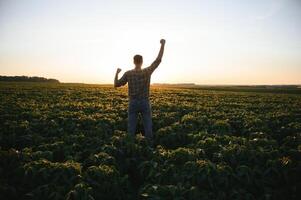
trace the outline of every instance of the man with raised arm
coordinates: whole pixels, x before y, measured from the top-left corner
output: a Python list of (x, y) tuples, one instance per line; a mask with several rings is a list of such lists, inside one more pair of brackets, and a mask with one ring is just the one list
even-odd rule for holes
[(131, 70), (125, 72), (123, 76), (118, 80), (118, 75), (122, 69), (118, 68), (115, 75), (114, 84), (114, 88), (119, 87), (124, 85), (128, 82), (128, 95), (129, 99), (128, 114), (128, 132), (130, 136), (135, 136), (137, 121), (138, 114), (141, 113), (142, 115), (145, 137), (151, 142), (153, 141), (152, 124), (151, 110), (151, 106), (149, 100), (149, 92), (150, 82), (151, 76), (154, 70), (158, 67), (161, 62), (164, 50), (165, 40), (161, 39), (160, 41), (161, 45), (159, 53), (157, 57), (153, 63), (148, 67), (142, 69), (141, 67), (143, 63), (143, 57), (140, 55), (134, 55), (133, 60), (135, 68)]

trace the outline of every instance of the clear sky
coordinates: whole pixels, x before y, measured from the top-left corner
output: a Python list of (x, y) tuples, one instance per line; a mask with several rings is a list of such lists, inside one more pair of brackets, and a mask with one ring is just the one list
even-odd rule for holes
[(40, 76), (58, 79), (63, 82), (108, 83), (112, 83), (117, 66), (122, 68), (122, 72), (133, 68), (132, 58), (136, 53), (144, 56), (144, 67), (148, 66), (156, 58), (160, 45), (159, 40), (164, 37), (167, 41), (163, 61), (152, 77), (152, 83), (175, 83), (192, 82), (202, 84), (301, 84), (301, 0), (295, 0), (157, 0), (81, 0), (0, 0), (0, 75), (17, 75)]

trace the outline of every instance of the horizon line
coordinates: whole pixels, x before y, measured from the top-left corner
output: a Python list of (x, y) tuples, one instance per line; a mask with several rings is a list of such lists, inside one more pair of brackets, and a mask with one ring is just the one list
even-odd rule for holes
[[(184, 82), (156, 82), (149, 84), (154, 86), (159, 85), (181, 85), (200, 86), (301, 86), (301, 83), (281, 83), (271, 84), (267, 83), (249, 84), (229, 83), (218, 83), (214, 84), (206, 83)], [(108, 83), (99, 83), (95, 82), (91, 83), (87, 82), (80, 82), (64, 81), (60, 81), (60, 80), (56, 78), (43, 76), (35, 75), (30, 76), (26, 75), (1, 75), (0, 73), (0, 76), (17, 77), (23, 77), (21, 76), (30, 77), (36, 77), (50, 79), (54, 79), (59, 81), (59, 83), (81, 84), (86, 84), (105, 85), (113, 85), (113, 83), (112, 82)]]

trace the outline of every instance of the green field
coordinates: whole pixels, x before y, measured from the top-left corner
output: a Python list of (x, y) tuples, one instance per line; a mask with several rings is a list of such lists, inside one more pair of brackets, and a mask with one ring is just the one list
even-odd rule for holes
[(77, 84), (33, 83), (9, 83), (1, 82), (0, 87), (0, 199), (72, 199), (81, 200), (96, 199), (260, 199), (301, 199), (301, 89), (281, 89), (214, 87), (199, 88), (155, 87), (151, 89), (151, 100), (153, 112), (154, 147), (148, 146), (143, 136), (143, 125), (139, 123), (136, 138), (133, 143), (127, 136), (127, 89), (114, 89), (110, 86)]

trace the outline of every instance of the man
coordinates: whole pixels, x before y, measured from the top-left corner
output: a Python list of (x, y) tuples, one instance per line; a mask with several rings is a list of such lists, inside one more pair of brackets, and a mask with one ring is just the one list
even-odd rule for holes
[(133, 59), (134, 61), (135, 68), (124, 73), (124, 75), (118, 80), (118, 75), (122, 69), (118, 68), (115, 75), (114, 86), (116, 88), (124, 85), (128, 82), (128, 94), (129, 98), (128, 117), (128, 132), (130, 136), (135, 136), (137, 121), (138, 114), (141, 113), (142, 115), (144, 129), (145, 133), (145, 137), (152, 142), (153, 138), (152, 128), (151, 107), (149, 100), (149, 92), (150, 82), (151, 76), (154, 70), (158, 67), (161, 62), (164, 50), (165, 44), (165, 39), (160, 39), (161, 47), (158, 55), (154, 62), (150, 66), (146, 68), (141, 69), (143, 62), (143, 57), (140, 55), (135, 55)]

